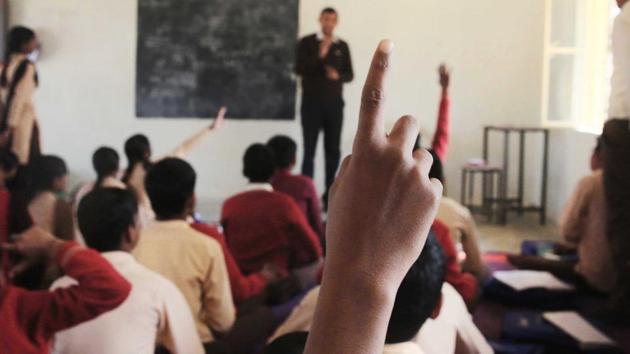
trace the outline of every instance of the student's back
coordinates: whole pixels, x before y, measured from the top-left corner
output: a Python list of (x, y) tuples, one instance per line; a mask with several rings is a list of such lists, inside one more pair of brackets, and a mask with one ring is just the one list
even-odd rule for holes
[(233, 323), (235, 315), (225, 262), (220, 246), (216, 241), (194, 230), (184, 221), (154, 222), (142, 232), (140, 241), (134, 252), (139, 262), (173, 282), (180, 290), (186, 299), (196, 321), (197, 329), (203, 342), (207, 343), (214, 339), (209, 328), (224, 331), (228, 330)]
[(311, 228), (296, 203), (287, 195), (273, 191), (263, 190), (251, 190), (234, 196), (226, 201), (223, 207), (221, 222), (224, 228), (228, 244), (244, 274), (260, 271), (266, 263), (274, 263), (286, 271), (311, 264), (321, 256), (321, 247), (317, 236)]

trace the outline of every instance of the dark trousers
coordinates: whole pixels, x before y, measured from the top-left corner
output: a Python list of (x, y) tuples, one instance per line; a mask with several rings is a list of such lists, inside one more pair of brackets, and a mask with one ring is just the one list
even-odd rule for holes
[(616, 312), (625, 316), (630, 315), (630, 127), (628, 119), (613, 119), (606, 123), (602, 137), (603, 147), (604, 173), (604, 184), (607, 207), (607, 233), (613, 254), (613, 261), (619, 275), (612, 296), (612, 306)]
[(314, 174), (314, 160), (319, 134), (323, 129), (324, 137), (324, 143), (326, 174), (325, 175), (326, 187), (325, 200), (329, 189), (335, 179), (341, 156), (341, 151), (340, 147), (343, 122), (343, 114), (344, 102), (340, 97), (338, 100), (326, 101), (309, 100), (305, 99), (302, 104), (301, 111), (301, 119), (303, 131), (304, 151), (304, 157), (302, 167), (302, 174), (313, 178)]

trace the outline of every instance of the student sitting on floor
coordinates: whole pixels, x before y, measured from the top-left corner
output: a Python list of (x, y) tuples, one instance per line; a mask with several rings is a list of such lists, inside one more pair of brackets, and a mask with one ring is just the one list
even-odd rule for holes
[[(14, 253), (23, 257), (21, 263), (16, 264), (8, 275), (0, 269), (0, 326), (2, 333), (0, 337), (0, 351), (4, 354), (44, 354), (49, 352), (52, 337), (55, 333), (92, 319), (117, 307), (124, 302), (131, 290), (131, 285), (112, 268), (110, 264), (96, 252), (82, 247), (72, 242), (64, 242), (38, 228), (33, 228), (20, 236), (12, 245), (2, 244), (2, 250)], [(36, 291), (28, 291), (9, 284), (9, 278), (36, 264), (53, 262), (63, 269), (64, 273), (76, 280), (78, 284), (65, 289)], [(0, 257), (9, 257), (9, 253), (1, 252)]]
[[(419, 353), (434, 354), (463, 353), (492, 353), (491, 349), (474, 324), (461, 298), (449, 284), (444, 282), (444, 260), (438, 241), (430, 235), (421, 255), (403, 281), (398, 291), (389, 324), (384, 353)], [(311, 291), (273, 335), (264, 354), (287, 353), (302, 353), (306, 339), (305, 331), (310, 330), (319, 292), (319, 287)]]
[(79, 230), (76, 216), (79, 204), (83, 197), (95, 189), (104, 188), (110, 188), (127, 189), (126, 185), (118, 177), (120, 167), (119, 165), (120, 161), (118, 153), (114, 149), (107, 147), (99, 147), (94, 153), (92, 157), (92, 164), (97, 176), (96, 181), (85, 185), (79, 189), (74, 198), (73, 207), (75, 231), (75, 240), (81, 244), (86, 244)]
[(560, 220), (560, 233), (567, 242), (577, 247), (579, 260), (577, 264), (571, 261), (556, 261), (534, 256), (510, 256), (509, 259), (511, 263), (520, 268), (549, 271), (562, 278), (579, 284), (584, 283), (589, 287), (601, 292), (607, 293), (613, 290), (617, 272), (612, 262), (612, 254), (611, 245), (606, 235), (606, 223), (607, 211), (601, 160), (602, 145), (599, 139), (591, 157), (591, 165), (592, 173), (581, 180), (575, 189), (565, 208)]
[(169, 279), (178, 287), (185, 297), (196, 321), (197, 330), (204, 345), (210, 345), (215, 339), (213, 332), (228, 332), (233, 326), (236, 315), (223, 253), (218, 242), (194, 230), (186, 220), (194, 211), (196, 174), (193, 168), (185, 161), (173, 158), (166, 158), (149, 169), (146, 179), (147, 192), (157, 217), (153, 224), (142, 231), (140, 240), (133, 253), (141, 264)]
[[(174, 284), (160, 275), (139, 264), (129, 252), (135, 247), (139, 237), (139, 230), (137, 222), (138, 207), (134, 196), (131, 192), (117, 188), (97, 188), (82, 199), (78, 211), (78, 217), (80, 229), (89, 247), (98, 251), (132, 286), (131, 294), (120, 307), (100, 317), (67, 330), (57, 333), (55, 337), (53, 353), (60, 354), (84, 353), (99, 354), (127, 353), (142, 354), (153, 354), (157, 343), (163, 345), (173, 354), (186, 354), (205, 353), (196, 331), (195, 324), (186, 300)], [(67, 276), (56, 281), (53, 285), (53, 289), (66, 288), (76, 284), (76, 280)]]
[(75, 205), (77, 208), (82, 198), (93, 190), (100, 188), (110, 188), (127, 189), (126, 185), (119, 179), (120, 161), (119, 154), (113, 149), (109, 147), (100, 147), (92, 154), (92, 165), (96, 173), (96, 180), (83, 186), (77, 193), (75, 199)]
[[(437, 219), (448, 227), (455, 243), (456, 239), (461, 243), (465, 257), (461, 263), (462, 272), (473, 274), (477, 279), (482, 280), (488, 275), (487, 267), (483, 261), (479, 245), (479, 237), (476, 225), (469, 210), (455, 200), (444, 195), (440, 202)], [(444, 64), (439, 67), (439, 82), (442, 89), (436, 128), (429, 151), (432, 155), (434, 162), (431, 168), (430, 177), (436, 178), (445, 184), (446, 180), (443, 169), (445, 163), (450, 142), (450, 103), (448, 91), (450, 86), (451, 73)], [(416, 151), (422, 147), (419, 135), (413, 150)]]
[(261, 271), (266, 263), (274, 263), (287, 273), (305, 267), (312, 266), (320, 260), (322, 251), (319, 239), (293, 199), (285, 194), (274, 191), (270, 182), (275, 170), (272, 152), (263, 144), (254, 144), (248, 148), (243, 158), (244, 166), (243, 172), (250, 182), (245, 191), (230, 198), (223, 205), (221, 220), (229, 246), (242, 271), (246, 274)]
[[(152, 160), (152, 149), (149, 139), (144, 135), (138, 134), (129, 138), (125, 143), (124, 149), (128, 160), (128, 166), (123, 176), (122, 181), (136, 193), (139, 203), (139, 207), (141, 226), (145, 228), (156, 217), (145, 189), (145, 177), (148, 169), (154, 162), (162, 159)], [(206, 139), (210, 133), (220, 129), (223, 123), (225, 114), (228, 110), (222, 106), (216, 118), (210, 126), (206, 127), (185, 141), (166, 156), (170, 157), (183, 158), (190, 153), (190, 151)]]
[(71, 204), (59, 196), (66, 191), (68, 169), (64, 161), (60, 157), (49, 155), (43, 155), (34, 160), (32, 166), (32, 174), (30, 186), (27, 191), (28, 209), (34, 223), (48, 232), (64, 240), (74, 240), (74, 225)]
[(276, 170), (271, 182), (274, 190), (284, 193), (292, 197), (307, 218), (313, 230), (319, 235), (321, 240), (324, 241), (324, 228), (321, 216), (322, 212), (316, 188), (311, 178), (301, 175), (295, 175), (291, 173), (296, 163), (296, 159), (297, 145), (294, 140), (287, 136), (278, 135), (268, 141), (267, 146), (273, 151)]

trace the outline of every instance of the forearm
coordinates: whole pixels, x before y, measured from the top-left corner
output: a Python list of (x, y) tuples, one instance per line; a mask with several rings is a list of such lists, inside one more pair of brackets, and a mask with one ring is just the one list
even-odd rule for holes
[[(394, 302), (396, 286), (388, 286), (377, 279), (372, 279), (368, 276), (363, 279), (355, 275), (345, 276), (325, 271), (324, 278), (313, 323), (305, 352), (307, 354), (360, 354), (379, 354), (383, 352), (386, 332)], [(338, 271), (344, 267), (326, 267)]]
[(449, 120), (450, 108), (450, 101), (448, 95), (448, 88), (443, 88), (439, 107), (437, 125), (432, 144), (432, 148), (442, 161), (444, 163), (448, 149), (450, 132), (450, 124)]
[(207, 138), (211, 131), (209, 128), (205, 127), (205, 128), (195, 134), (187, 139), (182, 143), (170, 154), (171, 156), (183, 159), (195, 148), (199, 145)]

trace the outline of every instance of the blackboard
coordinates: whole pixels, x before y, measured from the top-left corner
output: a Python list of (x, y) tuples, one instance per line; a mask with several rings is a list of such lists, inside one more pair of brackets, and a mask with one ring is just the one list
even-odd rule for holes
[(165, 117), (169, 118), (190, 117), (213, 117), (221, 105), (228, 105), (230, 117), (246, 119), (293, 119), (295, 115), (296, 82), (293, 74), (295, 62), (295, 50), (298, 27), (298, 12), (299, 0), (139, 0), (138, 15), (136, 90), (136, 117)]

